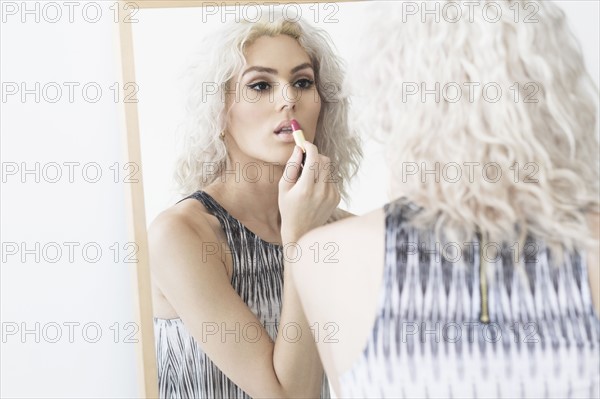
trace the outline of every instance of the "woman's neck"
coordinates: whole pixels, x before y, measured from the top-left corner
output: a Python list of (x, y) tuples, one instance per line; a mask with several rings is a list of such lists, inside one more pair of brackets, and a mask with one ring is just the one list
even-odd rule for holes
[(266, 166), (258, 170), (258, 162), (245, 169), (240, 168), (229, 170), (204, 189), (212, 196), (236, 218), (246, 223), (250, 221), (258, 224), (273, 232), (280, 231), (281, 221), (278, 202), (279, 182), (282, 175), (282, 168), (272, 167), (268, 170)]

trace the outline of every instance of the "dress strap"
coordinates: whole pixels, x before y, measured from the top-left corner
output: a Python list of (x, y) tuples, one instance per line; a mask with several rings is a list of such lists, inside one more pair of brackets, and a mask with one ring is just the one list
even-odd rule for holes
[(193, 198), (201, 202), (210, 213), (216, 217), (223, 224), (226, 220), (230, 222), (233, 221), (238, 221), (211, 196), (207, 193), (201, 190), (199, 190), (177, 202), (179, 202), (189, 198)]

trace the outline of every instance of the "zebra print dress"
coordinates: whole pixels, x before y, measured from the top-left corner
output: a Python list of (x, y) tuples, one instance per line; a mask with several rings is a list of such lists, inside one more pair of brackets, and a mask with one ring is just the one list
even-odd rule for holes
[[(261, 322), (271, 338), (275, 340), (280, 319), (281, 303), (283, 283), (283, 255), (282, 246), (264, 241), (227, 212), (221, 205), (208, 194), (201, 190), (181, 200), (193, 198), (201, 202), (211, 214), (217, 218), (226, 235), (233, 261), (232, 286)], [(159, 392), (160, 398), (250, 398), (247, 394), (236, 385), (210, 360), (187, 330), (181, 319), (163, 319), (154, 317), (155, 345), (157, 357)], [(329, 386), (325, 377), (320, 397), (329, 398)], [(233, 334), (239, 332), (227, 332)]]
[(340, 397), (346, 398), (491, 397), (503, 398), (524, 397), (547, 398), (600, 397), (600, 322), (592, 304), (585, 258), (574, 254), (567, 254), (561, 263), (551, 259), (549, 251), (537, 242), (529, 239), (521, 256), (515, 256), (514, 248), (504, 244), (497, 256), (483, 255), (479, 252), (489, 244), (478, 241), (463, 246), (462, 253), (448, 251), (445, 245), (436, 247), (430, 232), (417, 231), (409, 225), (418, 208), (402, 199), (385, 205), (386, 247), (383, 281), (380, 289), (375, 322), (363, 351), (351, 368), (340, 376)]

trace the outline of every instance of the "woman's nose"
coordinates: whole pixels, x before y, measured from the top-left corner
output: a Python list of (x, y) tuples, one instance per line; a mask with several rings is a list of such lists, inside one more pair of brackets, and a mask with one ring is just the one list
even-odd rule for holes
[(278, 109), (281, 111), (295, 111), (295, 104), (284, 104)]
[(293, 87), (289, 85), (284, 85), (282, 88), (277, 100), (278, 101), (277, 106), (278, 110), (282, 110), (287, 107), (290, 110), (294, 110), (296, 106), (298, 99), (298, 91)]

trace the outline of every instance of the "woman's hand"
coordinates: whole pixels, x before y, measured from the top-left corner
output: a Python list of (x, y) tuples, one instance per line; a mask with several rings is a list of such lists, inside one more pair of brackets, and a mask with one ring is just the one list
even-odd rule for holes
[(292, 155), (287, 163), (282, 177), (279, 183), (279, 207), (282, 221), (281, 232), (284, 246), (287, 242), (295, 242), (304, 234), (313, 229), (325, 224), (339, 203), (341, 197), (336, 183), (329, 180), (327, 171), (331, 162), (329, 158), (318, 153), (317, 147), (309, 142), (305, 142), (306, 158), (304, 168), (300, 166), (302, 159), (302, 151), (300, 147), (296, 146)]

